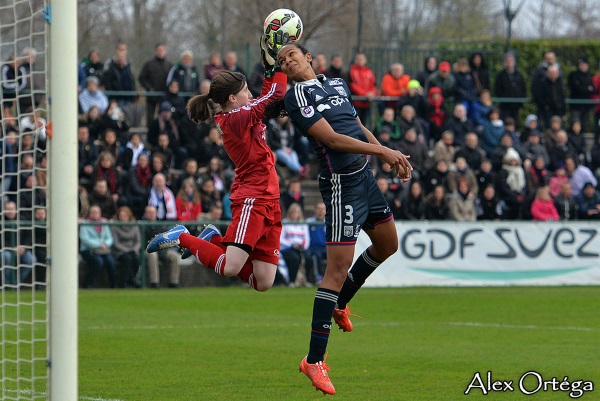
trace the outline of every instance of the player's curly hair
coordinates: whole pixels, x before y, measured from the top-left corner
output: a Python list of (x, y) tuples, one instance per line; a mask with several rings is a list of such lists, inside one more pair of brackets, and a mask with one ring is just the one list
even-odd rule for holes
[(198, 123), (212, 119), (214, 112), (213, 102), (219, 105), (223, 108), (226, 104), (230, 95), (234, 95), (241, 91), (246, 83), (246, 79), (244, 75), (238, 72), (222, 71), (215, 76), (211, 82), (210, 88), (207, 94), (193, 96), (188, 102), (187, 109), (189, 118), (196, 123)]
[(264, 113), (267, 118), (276, 118), (280, 117), (287, 116), (288, 114), (285, 108), (284, 100), (282, 99), (269, 103), (266, 107)]

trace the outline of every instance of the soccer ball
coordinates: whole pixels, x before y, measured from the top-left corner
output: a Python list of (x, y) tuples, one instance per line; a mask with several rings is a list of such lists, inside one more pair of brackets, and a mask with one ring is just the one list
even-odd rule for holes
[(268, 38), (268, 44), (275, 47), (279, 48), (282, 46), (274, 46), (274, 35), (279, 32), (282, 32), (289, 37), (289, 42), (294, 42), (300, 39), (303, 31), (303, 23), (299, 16), (293, 10), (281, 8), (283, 9), (278, 9), (270, 13), (264, 22), (264, 33)]

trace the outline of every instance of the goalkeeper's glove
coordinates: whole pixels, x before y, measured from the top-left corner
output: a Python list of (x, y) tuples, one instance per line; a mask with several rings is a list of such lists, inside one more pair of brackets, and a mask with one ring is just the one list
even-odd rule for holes
[(273, 37), (274, 47), (278, 49), (279, 49), (288, 43), (290, 39), (289, 37), (289, 33), (282, 30), (281, 30), (274, 32)]
[(277, 51), (271, 47), (268, 43), (268, 36), (263, 34), (260, 38), (261, 55), (265, 69), (265, 77), (272, 77), (274, 74), (276, 68), (278, 67), (276, 59), (277, 59)]

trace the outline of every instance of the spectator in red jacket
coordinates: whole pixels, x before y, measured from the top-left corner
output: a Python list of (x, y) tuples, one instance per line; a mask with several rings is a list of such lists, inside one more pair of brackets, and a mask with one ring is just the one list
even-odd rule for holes
[(553, 200), (550, 194), (550, 190), (548, 186), (542, 186), (537, 189), (536, 195), (534, 200), (531, 205), (531, 213), (533, 221), (559, 221), (559, 216), (557, 211)]
[(365, 126), (369, 126), (370, 118), (370, 109), (371, 103), (377, 92), (375, 73), (367, 66), (367, 57), (362, 53), (357, 53), (354, 60), (354, 64), (350, 67), (349, 76), (349, 87), (353, 96), (362, 96), (367, 97), (367, 100), (354, 100), (353, 104), (361, 121)]
[(202, 210), (201, 195), (197, 188), (193, 178), (186, 178), (183, 182), (176, 198), (177, 220), (182, 221), (196, 221)]
[[(404, 66), (400, 63), (395, 63), (390, 66), (390, 70), (383, 77), (381, 83), (381, 95), (384, 96), (400, 97), (408, 94), (408, 84), (410, 80), (410, 76), (404, 73)], [(386, 107), (390, 107), (394, 108), (398, 101), (388, 101), (383, 103)]]

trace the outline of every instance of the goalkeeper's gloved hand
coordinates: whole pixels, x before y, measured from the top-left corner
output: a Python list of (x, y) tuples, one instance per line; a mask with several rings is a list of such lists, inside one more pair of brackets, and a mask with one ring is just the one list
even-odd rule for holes
[(277, 62), (277, 51), (268, 44), (268, 36), (263, 34), (260, 38), (261, 55), (265, 69), (265, 76), (269, 77), (273, 76), (276, 68), (278, 67)]
[(289, 33), (282, 30), (278, 30), (280, 31), (276, 31), (273, 35), (273, 40), (275, 48), (279, 49), (288, 43), (290, 39), (289, 37)]

